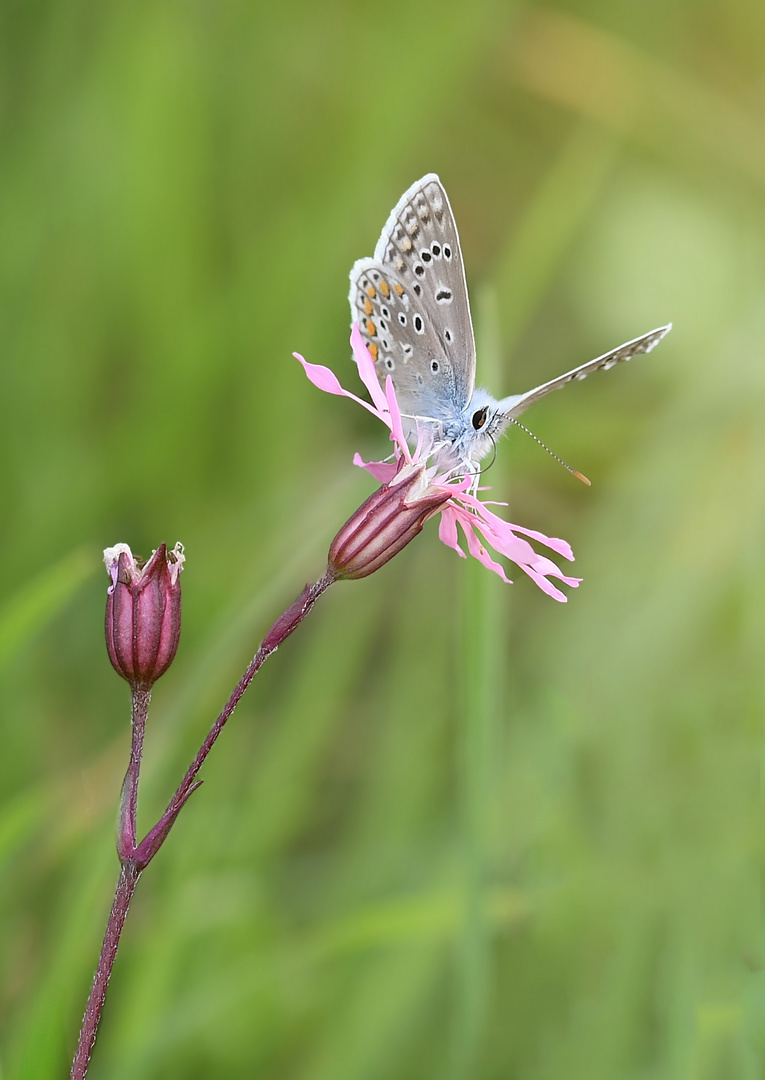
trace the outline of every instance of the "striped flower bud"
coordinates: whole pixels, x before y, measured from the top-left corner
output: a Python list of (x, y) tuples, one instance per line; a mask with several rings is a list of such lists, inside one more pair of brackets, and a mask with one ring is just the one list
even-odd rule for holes
[(174, 659), (180, 635), (181, 617), (181, 595), (179, 577), (185, 558), (181, 544), (169, 551), (163, 543), (146, 563), (134, 556), (127, 544), (118, 544), (104, 551), (104, 560), (112, 583), (108, 590), (105, 625), (107, 650), (114, 669), (136, 690), (147, 690), (168, 668)]

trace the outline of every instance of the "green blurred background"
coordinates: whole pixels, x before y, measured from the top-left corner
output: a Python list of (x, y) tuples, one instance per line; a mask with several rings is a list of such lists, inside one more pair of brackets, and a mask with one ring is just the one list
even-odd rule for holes
[(103, 643), (103, 546), (124, 540), (146, 555), (163, 540), (186, 544), (183, 639), (175, 665), (154, 690), (140, 818), (152, 825), (270, 622), (323, 567), (329, 539), (373, 486), (350, 458), (384, 453), (384, 431), (358, 407), (314, 390), (290, 355), (296, 349), (354, 385), (348, 341), (347, 270), (369, 253), (400, 193), (427, 170), (440, 173), (460, 226), (479, 346), (479, 374), (498, 395), (526, 389), (670, 319), (676, 328), (652, 355), (554, 395), (526, 416), (535, 433), (594, 481), (587, 491), (517, 430), (505, 438), (490, 482), (512, 520), (570, 540), (584, 583), (565, 606), (546, 598), (519, 572), (512, 588), (439, 545), (434, 525), (370, 580), (336, 586), (258, 677), (204, 769), (205, 782), (140, 884), (126, 929), (90, 1074), (95, 1078), (256, 1078), (264, 1080), (747, 1080), (765, 1075), (765, 960), (760, 917), (765, 362), (765, 8), (756, 0), (572, 0), (568, 3), (282, 3), (8, 0), (0, 8), (0, 465), (2, 480), (0, 847), (0, 1076), (33, 1080), (66, 1076), (117, 875), (112, 826), (128, 749), (128, 691), (109, 667)]

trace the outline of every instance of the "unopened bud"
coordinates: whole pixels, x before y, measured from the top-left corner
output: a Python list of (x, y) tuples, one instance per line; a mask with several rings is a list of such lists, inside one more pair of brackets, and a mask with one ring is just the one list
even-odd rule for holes
[(339, 579), (358, 579), (373, 573), (405, 547), (422, 529), (426, 521), (450, 499), (451, 493), (441, 488), (431, 488), (427, 481), (424, 467), (408, 464), (402, 461), (396, 476), (371, 495), (358, 509), (340, 530), (330, 546), (329, 555), (329, 570)]
[(181, 595), (179, 577), (185, 558), (181, 544), (168, 552), (163, 543), (146, 563), (134, 557), (127, 544), (119, 544), (104, 551), (104, 561), (112, 582), (108, 591), (105, 625), (107, 650), (115, 670), (128, 681), (134, 690), (147, 690), (168, 668), (174, 659), (180, 635), (181, 617)]

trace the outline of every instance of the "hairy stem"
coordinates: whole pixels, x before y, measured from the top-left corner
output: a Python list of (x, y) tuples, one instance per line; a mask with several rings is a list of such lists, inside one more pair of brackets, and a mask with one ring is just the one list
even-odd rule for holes
[(129, 765), (123, 782), (118, 829), (117, 846), (121, 861), (132, 858), (137, 842), (137, 814), (138, 788), (146, 721), (151, 695), (151, 690), (132, 690), (131, 736), (131, 749)]
[(126, 861), (122, 866), (98, 964), (84, 1016), (77, 1048), (69, 1080), (82, 1080), (86, 1075), (111, 974), (125, 920), (140, 872), (132, 861)]
[(306, 586), (298, 598), (274, 623), (232, 694), (216, 720), (160, 820), (137, 847), (135, 852), (138, 863), (143, 868), (151, 859), (164, 841), (181, 808), (200, 782), (196, 778), (206, 758), (250, 683), (265, 661), (297, 627), (309, 613), (318, 599), (336, 579), (329, 571), (319, 582)]
[(208, 754), (250, 683), (264, 662), (300, 624), (320, 597), (336, 579), (328, 570), (319, 582), (306, 586), (296, 601), (276, 620), (211, 729), (162, 817), (139, 844), (135, 844), (138, 785), (145, 724), (150, 696), (149, 691), (133, 691), (131, 758), (123, 785), (117, 846), (122, 866), (98, 964), (87, 1005), (69, 1080), (82, 1080), (86, 1075), (123, 926), (139, 876), (160, 848), (187, 799), (202, 782), (195, 779)]

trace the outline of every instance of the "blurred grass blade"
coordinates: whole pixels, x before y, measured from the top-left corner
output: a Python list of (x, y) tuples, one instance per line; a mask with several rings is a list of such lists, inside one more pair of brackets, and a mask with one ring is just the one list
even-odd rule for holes
[(0, 610), (0, 670), (11, 661), (42, 628), (54, 620), (87, 579), (96, 572), (99, 564), (90, 547), (80, 547), (68, 553), (11, 596)]
[(462, 923), (457, 939), (457, 1009), (450, 1075), (455, 1080), (468, 1080), (478, 1074), (483, 1035), (491, 1011), (492, 945), (486, 914), (491, 823), (496, 813), (498, 746), (504, 696), (501, 674), (505, 648), (504, 605), (509, 599), (504, 583), (471, 558), (463, 568), (463, 606), (460, 622), (460, 693), (458, 763), (462, 859), (461, 869), (463, 906)]
[[(461, 924), (457, 931), (457, 995), (449, 1076), (456, 1080), (467, 1080), (478, 1075), (484, 1033), (491, 1011), (492, 957), (491, 927), (487, 915), (491, 832), (498, 810), (500, 729), (506, 715), (503, 709), (506, 698), (503, 658), (507, 651), (506, 610), (511, 598), (507, 585), (470, 557), (460, 569), (461, 608), (456, 617), (456, 646), (459, 693), (457, 763), (461, 857), (459, 892), (462, 901)], [(499, 366), (499, 337), (493, 293), (487, 291), (480, 309), (479, 338), (483, 346), (482, 359), (487, 376), (494, 377)]]
[(39, 788), (30, 787), (21, 792), (16, 798), (7, 801), (0, 806), (0, 873), (4, 870), (6, 863), (23, 844), (27, 842), (45, 816), (49, 812), (50, 796)]
[(9, 1064), (8, 1075), (16, 1080), (48, 1080), (68, 1074), (70, 1053), (74, 1051), (79, 1018), (86, 999), (111, 901), (107, 882), (112, 875), (116, 880), (115, 857), (109, 843), (99, 843), (96, 836), (92, 849), (79, 855), (74, 861), (65, 887), (58, 892), (46, 942), (46, 956), (32, 992), (27, 998), (24, 1012), (8, 1031), (4, 1046)]
[[(518, 338), (532, 318), (568, 252), (603, 191), (617, 159), (620, 143), (588, 122), (582, 122), (575, 127), (534, 194), (517, 228), (509, 239), (492, 276), (492, 288), (496, 293), (501, 312), (501, 344), (506, 355), (515, 345)], [(480, 353), (482, 366), (485, 357)]]

